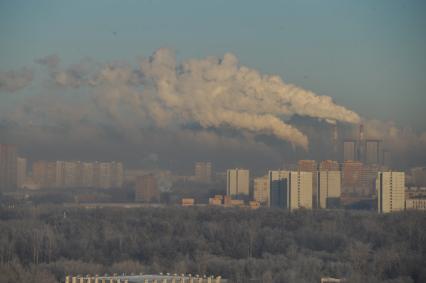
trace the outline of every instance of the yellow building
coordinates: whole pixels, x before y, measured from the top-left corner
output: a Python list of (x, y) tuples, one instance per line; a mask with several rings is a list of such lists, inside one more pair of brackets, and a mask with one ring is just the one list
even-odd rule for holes
[(405, 206), (405, 172), (391, 172), (378, 172), (376, 180), (376, 186), (378, 201), (378, 213), (385, 213), (399, 211), (404, 210)]
[(256, 209), (260, 208), (260, 203), (256, 201), (250, 201), (249, 203), (249, 207), (252, 209)]
[(426, 199), (407, 199), (405, 202), (407, 211), (408, 210), (426, 210)]
[(209, 205), (218, 205), (218, 206), (222, 205), (222, 199), (214, 197), (213, 198), (209, 198)]
[(256, 178), (254, 180), (254, 186), (253, 197), (254, 201), (258, 202), (261, 204), (268, 204), (269, 202), (269, 190), (268, 181), (268, 177), (267, 175), (262, 177)]
[(312, 194), (313, 188), (312, 183), (312, 172), (290, 171), (268, 171), (268, 180), (270, 195), (270, 206), (275, 207), (288, 208), (286, 209), (292, 210), (301, 208), (312, 209)]
[(290, 210), (304, 208), (308, 209), (312, 209), (312, 193), (313, 191), (312, 172), (291, 171), (289, 174), (289, 198), (288, 202), (289, 206), (288, 207)]
[(181, 202), (182, 206), (193, 206), (195, 204), (195, 200), (192, 198), (182, 198)]
[(228, 170), (227, 171), (227, 195), (231, 197), (249, 196), (249, 170), (243, 169), (230, 169)]
[(326, 171), (324, 170), (333, 171), (339, 171), (340, 169), (339, 163), (337, 161), (331, 160), (324, 160), (320, 162), (319, 169), (321, 171)]

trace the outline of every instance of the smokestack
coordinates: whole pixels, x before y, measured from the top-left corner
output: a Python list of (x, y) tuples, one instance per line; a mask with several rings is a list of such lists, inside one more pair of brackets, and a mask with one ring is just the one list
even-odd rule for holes
[[(67, 68), (60, 68), (49, 74), (56, 85), (63, 88), (89, 87), (88, 96), (74, 102), (79, 112), (62, 109), (61, 96), (53, 99), (41, 97), (36, 97), (22, 105), (22, 113), (27, 113), (26, 109), (29, 105), (32, 110), (22, 121), (41, 121), (37, 113), (49, 113), (46, 119), (49, 123), (61, 125), (65, 122), (72, 124), (72, 129), (79, 129), (73, 134), (80, 140), (80, 130), (98, 126), (97, 115), (104, 115), (108, 118), (107, 125), (112, 126), (123, 136), (132, 140), (140, 140), (140, 130), (170, 129), (174, 131), (182, 127), (190, 131), (188, 125), (196, 125), (194, 132), (201, 131), (209, 132), (214, 129), (231, 129), (243, 134), (258, 135), (270, 135), (308, 151), (309, 143), (307, 135), (290, 123), (291, 117), (300, 116), (335, 123), (336, 121), (354, 124), (359, 123), (360, 118), (358, 114), (335, 103), (331, 97), (318, 95), (308, 90), (284, 82), (279, 76), (262, 74), (257, 70), (241, 65), (236, 57), (229, 53), (220, 58), (212, 57), (201, 59), (191, 59), (178, 63), (175, 53), (168, 49), (159, 49), (150, 57), (142, 60), (137, 68), (124, 64), (108, 64), (99, 68), (98, 64), (93, 65), (81, 64)], [(58, 64), (58, 58), (53, 57), (39, 61), (43, 64), (54, 66)], [(95, 118), (81, 124), (79, 116), (86, 116)], [(51, 111), (52, 107), (58, 110)]]
[(360, 142), (364, 141), (364, 128), (363, 124), (360, 124), (359, 129), (359, 140)]
[(364, 162), (365, 145), (364, 138), (364, 128), (363, 124), (360, 124), (359, 129), (358, 147), (358, 159), (359, 161)]
[(333, 141), (337, 141), (338, 137), (337, 126), (335, 123), (333, 126)]
[(338, 148), (338, 137), (337, 124), (333, 124), (332, 127), (332, 135), (333, 149), (333, 153), (335, 157), (336, 158), (337, 158)]

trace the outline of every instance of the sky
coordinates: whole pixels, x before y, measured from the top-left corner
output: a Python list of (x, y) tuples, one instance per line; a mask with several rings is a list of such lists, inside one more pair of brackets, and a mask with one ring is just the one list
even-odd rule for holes
[[(70, 91), (46, 86), (47, 77), (58, 70), (49, 70), (34, 61), (53, 54), (59, 58), (63, 67), (90, 62), (95, 65), (122, 62), (135, 65), (161, 48), (172, 49), (178, 62), (186, 62), (193, 58), (199, 60), (211, 56), (222, 58), (228, 53), (232, 53), (241, 65), (256, 70), (263, 75), (278, 75), (283, 81), (319, 95), (331, 97), (335, 103), (353, 111), (366, 120), (377, 120), (394, 125), (403, 131), (414, 131), (420, 138), (426, 130), (426, 115), (424, 109), (426, 102), (426, 30), (426, 1), (370, 1), (366, 0), (352, 1), (249, 1), (245, 0), (227, 1), (56, 1), (0, 1), (0, 71), (3, 75), (12, 70), (23, 72), (28, 81), (14, 81), (26, 85), (18, 89), (0, 88), (0, 111), (5, 113), (29, 97)], [(86, 89), (72, 90), (80, 96)]]

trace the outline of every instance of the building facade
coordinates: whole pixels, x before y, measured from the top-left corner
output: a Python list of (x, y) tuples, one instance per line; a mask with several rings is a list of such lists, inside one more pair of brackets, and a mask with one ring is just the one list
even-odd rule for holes
[(318, 179), (318, 184), (317, 193), (318, 199), (317, 204), (318, 202), (318, 208), (331, 208), (339, 206), (341, 193), (341, 176), (340, 171), (335, 171), (321, 170), (317, 173)]
[(120, 162), (91, 162), (69, 161), (57, 161), (53, 162), (43, 161), (34, 161), (32, 168), (33, 180), (42, 188), (118, 188), (122, 187), (124, 178), (124, 165)]
[(298, 163), (298, 170), (300, 171), (307, 172), (311, 172), (312, 174), (312, 189), (313, 194), (312, 198), (313, 202), (312, 205), (314, 208), (317, 204), (315, 203), (317, 198), (316, 194), (317, 190), (316, 189), (318, 185), (316, 175), (317, 170), (318, 172), (318, 165), (316, 161), (314, 160), (299, 160)]
[(40, 160), (32, 163), (32, 175), (34, 182), (38, 185), (43, 188), (46, 187), (47, 173), (47, 161), (44, 161)]
[(139, 202), (158, 202), (160, 199), (160, 193), (158, 187), (156, 178), (154, 174), (150, 174), (142, 176), (141, 176), (136, 179), (135, 188), (135, 200)]
[(334, 160), (323, 160), (322, 162), (321, 160), (319, 167), (319, 171), (327, 171), (325, 170), (332, 171), (340, 171), (340, 167), (338, 162)]
[(360, 179), (363, 166), (362, 162), (356, 161), (348, 160), (343, 163), (342, 168), (342, 190), (347, 193), (357, 193), (357, 190), (360, 186)]
[(378, 172), (382, 171), (382, 169), (380, 165), (376, 164), (371, 164), (367, 165), (363, 165), (360, 173), (359, 180), (359, 188), (360, 186), (359, 192), (363, 195), (368, 195), (370, 196), (375, 194), (375, 183), (376, 177)]
[(406, 199), (405, 206), (406, 209), (409, 210), (426, 210), (426, 199)]
[(249, 195), (249, 170), (243, 169), (231, 169), (227, 170), (227, 195), (231, 197), (232, 198), (244, 197), (248, 197)]
[(365, 163), (368, 164), (381, 164), (382, 160), (381, 151), (381, 144), (382, 144), (381, 140), (379, 140), (367, 139), (365, 143)]
[(195, 165), (195, 174), (194, 176), (196, 181), (201, 182), (207, 182), (205, 183), (211, 182), (212, 178), (212, 166), (211, 162), (196, 162)]
[(399, 211), (404, 210), (405, 206), (405, 172), (395, 172), (391, 171), (389, 172), (378, 172), (376, 180), (376, 185), (378, 204), (378, 213), (385, 213)]
[(288, 183), (289, 175), (290, 171), (280, 170), (275, 170), (273, 171), (268, 171), (267, 179), (267, 184), (269, 188), (269, 193), (270, 193), (268, 205), (271, 207), (286, 208), (288, 207)]
[(266, 174), (266, 176), (255, 178), (253, 181), (253, 199), (263, 205), (267, 205), (269, 202), (269, 194), (268, 177)]
[(17, 146), (8, 144), (0, 144), (0, 192), (14, 191), (17, 187)]
[(312, 182), (313, 176), (312, 172), (291, 171), (289, 175), (289, 180), (288, 184), (289, 190), (288, 205), (288, 209), (291, 210), (303, 208), (308, 209), (312, 209), (312, 204), (313, 186)]
[(276, 207), (285, 208), (289, 210), (299, 209), (302, 208), (311, 209), (313, 200), (312, 199), (313, 192), (312, 185), (312, 172), (292, 171), (269, 171), (268, 175), (270, 190), (270, 207)]
[(24, 183), (26, 182), (27, 176), (27, 159), (18, 157), (17, 160), (17, 187), (19, 188), (23, 188)]
[(347, 140), (343, 141), (343, 161), (352, 160), (352, 161), (357, 160), (358, 160), (358, 156), (357, 141), (355, 140)]

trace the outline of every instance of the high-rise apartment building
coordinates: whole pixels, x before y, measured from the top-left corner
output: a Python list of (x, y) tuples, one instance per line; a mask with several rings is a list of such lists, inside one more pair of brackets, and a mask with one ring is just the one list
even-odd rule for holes
[(18, 188), (22, 188), (27, 178), (27, 159), (18, 157), (17, 160), (17, 186)]
[(243, 169), (231, 169), (227, 170), (227, 194), (228, 196), (237, 198), (242, 197), (248, 197), (249, 195), (249, 170)]
[(376, 180), (376, 185), (378, 204), (378, 213), (385, 213), (399, 211), (404, 210), (405, 206), (405, 172), (395, 172), (391, 171), (389, 172), (378, 172)]
[(358, 160), (358, 156), (357, 141), (355, 140), (348, 139), (344, 141), (343, 142), (343, 161), (352, 160), (352, 161), (357, 160)]
[(56, 162), (47, 162), (46, 173), (46, 187), (51, 188), (57, 187), (56, 186), (56, 172), (57, 174), (56, 166)]
[(33, 162), (32, 167), (32, 176), (35, 183), (42, 188), (45, 188), (47, 185), (47, 161), (41, 160), (39, 161), (37, 161)]
[(56, 170), (55, 187), (58, 188), (64, 188), (65, 184), (64, 176), (65, 174), (65, 162), (63, 161), (56, 161)]
[(378, 172), (382, 170), (381, 166), (377, 164), (371, 164), (369, 165), (363, 165), (360, 173), (359, 180), (359, 185), (360, 191), (358, 192), (364, 195), (368, 195), (370, 196), (375, 194), (375, 183), (376, 177)]
[(333, 160), (323, 160), (325, 161), (321, 161), (319, 167), (319, 171), (327, 171), (325, 170), (332, 171), (340, 171), (340, 167), (338, 162)]
[(75, 188), (79, 187), (94, 188), (117, 188), (122, 187), (124, 176), (124, 167), (122, 162), (91, 162), (69, 161), (58, 161), (54, 162), (40, 161), (33, 162), (33, 177), (35, 182), (42, 188)]
[(211, 182), (212, 170), (212, 166), (211, 162), (196, 162), (195, 165), (195, 180), (199, 182)]
[(298, 169), (299, 171), (310, 172), (316, 172), (317, 170), (317, 164), (315, 160), (299, 160), (298, 163)]
[(158, 202), (160, 199), (160, 193), (158, 187), (156, 178), (154, 174), (150, 174), (142, 176), (141, 176), (136, 179), (135, 190), (135, 200), (141, 202)]
[(312, 182), (313, 176), (312, 172), (291, 171), (289, 175), (288, 192), (289, 192), (288, 203), (288, 209), (291, 210), (302, 208), (311, 209), (312, 207), (313, 186)]
[(298, 163), (298, 170), (300, 171), (307, 172), (311, 172), (312, 174), (312, 189), (313, 195), (312, 199), (313, 201), (312, 206), (315, 208), (317, 204), (315, 203), (317, 198), (317, 194), (316, 196), (317, 191), (316, 189), (318, 185), (317, 182), (316, 171), (317, 173), (318, 167), (317, 162), (314, 160), (299, 160)]
[(382, 160), (381, 159), (381, 140), (377, 140), (368, 139), (365, 143), (365, 163), (368, 164), (381, 164)]
[(264, 205), (269, 203), (269, 188), (268, 177), (266, 174), (266, 176), (255, 178), (253, 184), (254, 184), (253, 191), (253, 197), (254, 201), (256, 201)]
[(270, 206), (275, 207), (280, 207), (292, 210), (302, 208), (312, 209), (312, 172), (294, 171), (269, 171), (268, 174), (270, 189)]
[(317, 174), (318, 178), (318, 184), (317, 193), (318, 199), (317, 204), (318, 202), (318, 208), (331, 208), (336, 207), (340, 204), (341, 188), (341, 176), (340, 171), (319, 170)]
[(111, 188), (112, 186), (111, 178), (112, 176), (112, 164), (108, 162), (103, 162), (99, 163), (99, 180), (100, 182), (99, 187), (102, 188)]
[(96, 161), (97, 162), (93, 162), (93, 187), (98, 188), (100, 187), (100, 163)]
[(0, 144), (0, 191), (2, 192), (15, 190), (17, 186), (17, 146), (8, 144)]
[(269, 197), (269, 206), (271, 207), (288, 208), (288, 183), (289, 175), (290, 171), (278, 170), (268, 171), (267, 178), (270, 196)]
[(65, 161), (64, 164), (64, 186), (68, 188), (78, 187), (79, 185), (78, 179), (80, 175), (80, 162), (70, 161)]
[(362, 162), (356, 161), (348, 160), (343, 163), (342, 170), (342, 188), (347, 192), (356, 192), (357, 188), (361, 187), (360, 186), (360, 178), (363, 166)]
[(81, 164), (82, 170), (81, 168), (82, 173), (81, 176), (82, 178), (81, 183), (82, 187), (89, 188), (94, 187), (94, 164), (91, 162), (84, 162)]
[(123, 186), (124, 178), (124, 167), (122, 162), (114, 162), (113, 167), (113, 175), (112, 186), (116, 188), (120, 188)]

